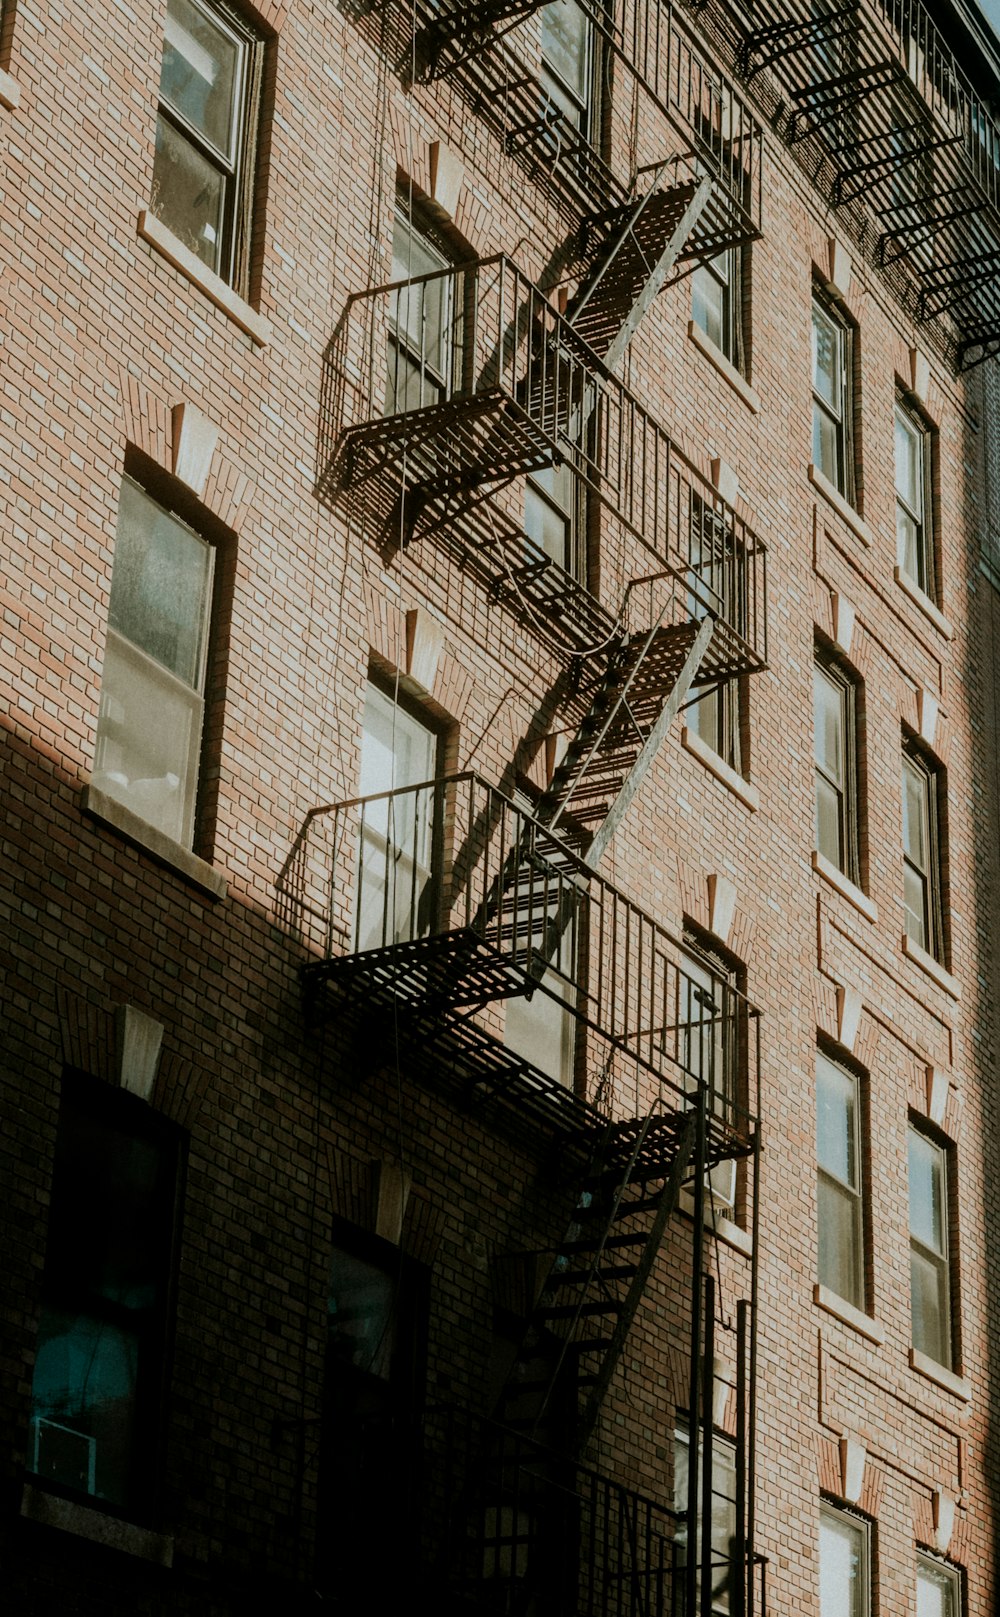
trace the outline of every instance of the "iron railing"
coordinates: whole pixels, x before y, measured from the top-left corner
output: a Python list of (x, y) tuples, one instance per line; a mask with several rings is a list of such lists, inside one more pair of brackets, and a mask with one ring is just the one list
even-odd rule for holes
[(758, 1012), (725, 974), (694, 961), (684, 945), (511, 800), (475, 774), (465, 772), (313, 811), (301, 853), (325, 886), (312, 909), (314, 945), (325, 959), (319, 973), (370, 999), (379, 993), (417, 1004), (431, 1003), (443, 1025), (455, 1013), (528, 994), (539, 996), (550, 1020), (534, 1027), (539, 1043), (559, 1050), (559, 1070), (549, 1074), (616, 1121), (645, 1115), (656, 1094), (681, 1110), (703, 1086), (716, 1135), (716, 1160), (739, 1149), (749, 1136), (758, 1093)]
[(424, 1421), (425, 1447), (424, 1501), (429, 1502), (437, 1530), (425, 1536), (425, 1552), (444, 1574), (441, 1581), (466, 1598), (472, 1610), (486, 1614), (536, 1609), (556, 1617), (681, 1617), (680, 1582), (673, 1574), (683, 1564), (684, 1516), (584, 1465), (505, 1428), (452, 1408), (429, 1411)]
[[(610, 515), (664, 567), (706, 581), (712, 571), (720, 581), (709, 606), (739, 635), (752, 668), (766, 662), (766, 552), (746, 522), (673, 442), (663, 427), (605, 367), (546, 298), (504, 255), (385, 285), (351, 298), (341, 332), (344, 428), (335, 455), (335, 480), (353, 487), (391, 472), (417, 494), (416, 511), (433, 510), (435, 525), (451, 520), (478, 495), (546, 466), (565, 462)], [(351, 376), (368, 378), (367, 387), (345, 385)], [(488, 509), (479, 519), (489, 537)]]
[[(930, 322), (948, 313), (957, 331), (946, 343), (960, 368), (1000, 350), (1000, 127), (990, 104), (970, 78), (961, 59), (920, 0), (830, 0), (820, 7), (810, 0), (702, 0), (699, 23), (725, 48), (737, 71), (775, 119), (794, 152), (802, 149), (809, 175), (836, 205), (853, 205), (872, 217), (877, 228), (853, 232), (882, 269), (910, 275), (908, 301), (916, 320)], [(898, 292), (908, 285), (892, 277)]]
[[(424, 81), (449, 76), (473, 99), (478, 112), (499, 126), (509, 150), (526, 154), (578, 189), (584, 211), (624, 202), (633, 193), (637, 158), (628, 141), (614, 138), (612, 125), (616, 110), (624, 128), (638, 93), (641, 108), (634, 129), (642, 146), (637, 165), (670, 162), (677, 178), (694, 172), (711, 175), (727, 208), (728, 224), (722, 231), (729, 241), (749, 240), (760, 233), (762, 127), (732, 82), (706, 54), (678, 9), (668, 0), (612, 0), (611, 4), (581, 3), (598, 60), (582, 112), (572, 117), (545, 88), (538, 19), (542, 4), (497, 7), (416, 0), (413, 41), (401, 63)], [(610, 114), (604, 98), (613, 82)], [(601, 139), (601, 128), (610, 130), (611, 139)]]

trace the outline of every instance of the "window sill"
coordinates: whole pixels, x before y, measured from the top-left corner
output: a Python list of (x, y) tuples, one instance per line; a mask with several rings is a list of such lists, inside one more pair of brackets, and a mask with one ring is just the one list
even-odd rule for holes
[(177, 843), (110, 796), (91, 785), (84, 789), (81, 806), (85, 814), (116, 831), (158, 861), (180, 875), (214, 901), (226, 898), (227, 880), (211, 865)]
[(906, 572), (897, 566), (894, 570), (895, 581), (909, 598), (946, 639), (954, 639), (954, 632), (950, 622), (918, 585)]
[(811, 484), (836, 511), (866, 547), (871, 547), (873, 540), (872, 532), (862, 518), (853, 508), (839, 491), (834, 487), (814, 464), (810, 463), (807, 468), (807, 475)]
[(876, 904), (850, 879), (819, 851), (814, 850), (812, 854), (812, 868), (818, 874), (831, 886), (850, 902), (866, 919), (873, 923), (877, 922), (878, 914)]
[[(711, 1193), (706, 1189), (703, 1207), (703, 1225), (720, 1240), (747, 1257), (752, 1257), (752, 1239), (749, 1233), (719, 1210), (713, 1203)], [(691, 1191), (681, 1190), (678, 1205), (681, 1212), (693, 1218), (694, 1212), (694, 1197)]]
[(870, 1316), (858, 1309), (825, 1286), (818, 1283), (814, 1285), (813, 1300), (816, 1305), (849, 1326), (872, 1343), (880, 1346), (884, 1344), (885, 1334), (884, 1328)]
[(219, 276), (212, 271), (163, 224), (148, 210), (141, 210), (138, 221), (138, 235), (199, 289), (260, 347), (268, 346), (272, 337), (272, 324), (247, 303)]
[(972, 1387), (966, 1378), (957, 1375), (925, 1354), (911, 1347), (909, 1355), (910, 1367), (919, 1374), (955, 1396), (967, 1402), (972, 1402)]
[(174, 1541), (172, 1536), (161, 1534), (48, 1492), (27, 1482), (23, 1490), (20, 1513), (23, 1518), (61, 1530), (168, 1568), (173, 1564)]
[(0, 105), (10, 111), (16, 110), (20, 103), (21, 92), (19, 83), (6, 71), (0, 70)]
[(904, 933), (902, 939), (903, 954), (934, 980), (943, 991), (956, 1001), (961, 998), (961, 987), (956, 978), (928, 953), (915, 943)]
[(683, 725), (681, 735), (682, 747), (701, 761), (707, 769), (753, 812), (759, 809), (759, 790), (742, 777), (693, 731)]
[(701, 329), (693, 320), (688, 323), (687, 333), (689, 339), (704, 355), (753, 413), (759, 413), (761, 407), (759, 395), (722, 351)]

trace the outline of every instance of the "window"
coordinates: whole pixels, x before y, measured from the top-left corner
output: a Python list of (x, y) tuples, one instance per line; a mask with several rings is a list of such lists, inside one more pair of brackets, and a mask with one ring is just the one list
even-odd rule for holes
[(454, 333), (452, 323), (452, 276), (438, 274), (450, 268), (447, 258), (405, 214), (397, 210), (393, 238), (391, 283), (408, 282), (390, 295), (385, 415), (398, 414), (439, 403), (449, 391)]
[[(742, 1012), (743, 1006), (736, 979), (736, 971), (705, 949), (686, 948), (681, 956), (678, 977), (678, 1061), (684, 1074), (686, 1091), (693, 1096), (702, 1084), (707, 1088), (708, 1116), (729, 1128), (738, 1127), (744, 1102), (740, 1093)], [(709, 1170), (704, 1180), (715, 1208), (733, 1210), (736, 1202), (736, 1160), (722, 1159)]]
[[(711, 1514), (712, 1614), (727, 1614), (734, 1608), (735, 1579), (739, 1576), (736, 1470), (736, 1456), (734, 1443), (713, 1433), (712, 1450), (712, 1509)], [(675, 1435), (674, 1466), (674, 1509), (680, 1513), (687, 1513), (688, 1505), (690, 1434), (686, 1427), (679, 1427)], [(675, 1540), (675, 1566), (679, 1572), (687, 1566), (687, 1521), (678, 1522)], [(699, 1441), (698, 1507), (697, 1512), (699, 1560), (701, 1555), (702, 1493), (701, 1462), (703, 1458), (703, 1444)], [(674, 1604), (678, 1615), (683, 1609), (683, 1579), (677, 1579)]]
[(565, 461), (559, 465), (547, 467), (533, 473), (526, 479), (524, 521), (525, 531), (534, 545), (566, 572), (575, 577), (581, 576), (582, 568), (579, 541), (583, 501), (577, 479), (571, 466)]
[(516, 996), (506, 1000), (504, 1043), (507, 1048), (522, 1056), (542, 1072), (566, 1087), (573, 1087), (577, 1019), (574, 1013), (579, 991), (576, 979), (576, 963), (579, 951), (580, 910), (574, 909), (560, 937), (554, 958), (546, 967), (531, 998)]
[(42, 1482), (128, 1510), (148, 1508), (158, 1464), (158, 1418), (163, 1380), (179, 1166), (179, 1143), (175, 1132), (143, 1102), (127, 1092), (72, 1074), (65, 1083), (58, 1124), (37, 1353), (34, 1369), (28, 1466)]
[(902, 768), (905, 934), (910, 941), (938, 960), (943, 960), (943, 920), (940, 883), (940, 842), (938, 805), (939, 771), (913, 746), (908, 744), (904, 746)]
[(387, 1597), (396, 1578), (400, 1586), (391, 1590), (402, 1603), (404, 1585), (416, 1551), (412, 1530), (414, 1513), (403, 1509), (393, 1527), (393, 1554), (386, 1560), (385, 1507), (387, 1489), (402, 1500), (411, 1499), (419, 1477), (419, 1430), (426, 1373), (428, 1278), (427, 1270), (390, 1243), (346, 1225), (336, 1231), (330, 1271), (320, 1463), (318, 1569), (321, 1590), (354, 1611), (371, 1602), (373, 1581), (380, 1597)]
[(430, 784), (423, 790), (408, 790), (433, 781), (437, 772), (438, 736), (417, 716), (373, 683), (368, 688), (363, 721), (359, 790), (361, 798), (396, 792), (362, 808), (359, 827), (360, 849), (355, 900), (355, 946), (358, 951), (406, 941), (425, 935), (431, 925), (433, 896), (432, 876), (435, 788)]
[(930, 470), (930, 433), (917, 416), (898, 401), (895, 411), (895, 462), (897, 561), (899, 567), (929, 598), (935, 595), (935, 576), (931, 517)]
[(814, 732), (817, 851), (855, 884), (860, 884), (860, 871), (857, 802), (856, 688), (843, 670), (829, 659), (817, 657), (814, 667)]
[(929, 1556), (918, 1555), (916, 1576), (917, 1588), (917, 1617), (961, 1617), (961, 1591), (959, 1573)]
[(741, 282), (742, 264), (739, 250), (731, 247), (706, 262), (698, 262), (692, 274), (692, 318), (694, 323), (734, 366), (741, 369)]
[(205, 0), (167, 0), (151, 205), (154, 213), (206, 266), (238, 289), (245, 289), (247, 279), (262, 46), (228, 7)]
[(593, 61), (593, 28), (583, 8), (573, 0), (555, 0), (541, 9), (541, 79), (547, 103), (585, 136), (590, 133), (589, 126), (592, 121)]
[(816, 468), (845, 499), (853, 500), (852, 427), (852, 335), (850, 329), (830, 311), (826, 305), (814, 298), (812, 306), (813, 430), (813, 462)]
[(864, 1243), (859, 1079), (820, 1053), (817, 1058), (818, 1282), (862, 1312), (865, 1307)]
[(866, 1522), (823, 1504), (821, 1508), (819, 1549), (820, 1585), (820, 1617), (870, 1617), (869, 1531)]
[(190, 848), (193, 841), (202, 734), (214, 567), (214, 548), (129, 479), (122, 483), (110, 597), (109, 622), (96, 740), (94, 785), (176, 842)]
[(952, 1367), (951, 1281), (948, 1242), (948, 1167), (946, 1150), (912, 1125), (909, 1130), (908, 1173), (911, 1266), (911, 1328), (913, 1348), (947, 1369)]

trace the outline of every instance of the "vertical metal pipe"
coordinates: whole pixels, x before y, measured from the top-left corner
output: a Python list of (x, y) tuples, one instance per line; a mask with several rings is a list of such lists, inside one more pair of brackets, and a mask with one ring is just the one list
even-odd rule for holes
[(694, 1155), (694, 1199), (692, 1245), (691, 1304), (689, 1383), (689, 1463), (687, 1509), (687, 1549), (684, 1610), (687, 1617), (697, 1617), (698, 1555), (699, 1446), (698, 1441), (701, 1378), (703, 1253), (704, 1243), (704, 1178), (706, 1131), (705, 1093), (703, 1086), (699, 1086), (696, 1102), (696, 1135)]
[(748, 1598), (748, 1585), (752, 1579), (752, 1559), (748, 1552), (746, 1529), (747, 1397), (748, 1302), (741, 1298), (737, 1303), (737, 1391), (736, 1492), (736, 1540), (734, 1560), (738, 1569), (733, 1586), (732, 1617), (745, 1617)]
[(714, 1468), (713, 1387), (715, 1288), (714, 1278), (710, 1274), (705, 1276), (704, 1285), (705, 1298), (702, 1365), (702, 1395), (700, 1433), (702, 1446), (701, 1535), (700, 1558), (700, 1606), (699, 1617), (712, 1617), (713, 1554), (712, 1519)]

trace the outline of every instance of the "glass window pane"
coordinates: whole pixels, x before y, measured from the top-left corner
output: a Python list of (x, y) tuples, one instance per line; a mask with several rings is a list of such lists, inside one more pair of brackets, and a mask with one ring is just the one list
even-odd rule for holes
[(922, 436), (915, 424), (897, 407), (895, 418), (895, 475), (897, 492), (918, 518), (922, 515)]
[(692, 275), (692, 320), (721, 351), (728, 352), (726, 309), (727, 289), (722, 278), (715, 271), (715, 265), (724, 263), (727, 255), (723, 255), (711, 265), (699, 264)]
[(842, 332), (815, 302), (813, 306), (812, 326), (813, 384), (815, 393), (826, 403), (837, 417), (842, 416)]
[(202, 688), (213, 558), (211, 546), (170, 515), (131, 481), (122, 484), (109, 610), (109, 625), (195, 690)]
[(209, 15), (190, 0), (168, 0), (159, 96), (226, 159), (233, 161), (235, 113), (241, 53), (236, 41)]
[(397, 216), (393, 235), (392, 281), (408, 280), (416, 283), (401, 288), (390, 295), (389, 316), (391, 329), (396, 332), (413, 359), (436, 379), (447, 382), (451, 277), (446, 276), (427, 282), (420, 278), (448, 268), (447, 260), (407, 221)]
[(820, 1617), (867, 1617), (867, 1599), (864, 1531), (860, 1526), (831, 1512), (823, 1511), (820, 1524)]
[(903, 759), (903, 838), (904, 850), (909, 860), (922, 871), (926, 872), (928, 867), (928, 778), (908, 758)]
[(925, 585), (925, 572), (921, 541), (921, 533), (915, 520), (903, 506), (897, 505), (896, 519), (897, 523), (897, 562), (901, 570), (923, 589)]
[(844, 864), (844, 853), (842, 831), (842, 801), (839, 795), (821, 775), (816, 775), (816, 850), (840, 870)]
[(860, 1202), (855, 1195), (821, 1174), (817, 1185), (818, 1280), (837, 1295), (860, 1309), (864, 1306), (860, 1221)]
[(822, 668), (816, 666), (814, 670), (814, 711), (816, 760), (830, 780), (839, 785), (843, 784), (845, 772), (845, 716), (846, 696), (842, 685), (830, 678)]
[(945, 1568), (938, 1568), (928, 1561), (921, 1561), (917, 1570), (917, 1617), (959, 1617), (958, 1594), (958, 1581), (955, 1575)]
[(856, 1159), (857, 1122), (856, 1117), (856, 1082), (852, 1076), (823, 1057), (819, 1057), (817, 1063), (817, 1144), (819, 1165), (854, 1189), (858, 1184), (858, 1165)]
[(95, 754), (94, 784), (172, 839), (189, 847), (192, 836), (203, 716), (202, 699), (109, 630), (102, 681)]
[(530, 482), (526, 485), (525, 496), (524, 527), (528, 536), (541, 551), (561, 567), (568, 570), (570, 545), (570, 520), (568, 515), (557, 507)]
[(589, 29), (585, 14), (575, 0), (556, 0), (543, 8), (541, 15), (541, 45), (543, 61), (569, 91), (574, 101), (580, 105), (586, 104), (588, 85)]
[(394, 1277), (375, 1266), (337, 1248), (333, 1256), (328, 1314), (328, 1342), (335, 1360), (385, 1380), (391, 1372), (395, 1322), (395, 1294)]
[(931, 1259), (914, 1248), (911, 1252), (911, 1318), (913, 1347), (936, 1362), (947, 1367), (950, 1363), (950, 1335), (946, 1269), (941, 1262)]
[(840, 428), (835, 420), (814, 400), (813, 415), (813, 462), (825, 478), (838, 490), (841, 486)]
[(151, 204), (152, 213), (213, 272), (220, 269), (226, 177), (201, 154), (191, 140), (160, 115), (157, 124)]
[(944, 1163), (942, 1150), (912, 1128), (909, 1133), (909, 1213), (911, 1234), (934, 1251), (943, 1254), (945, 1250), (944, 1197)]

